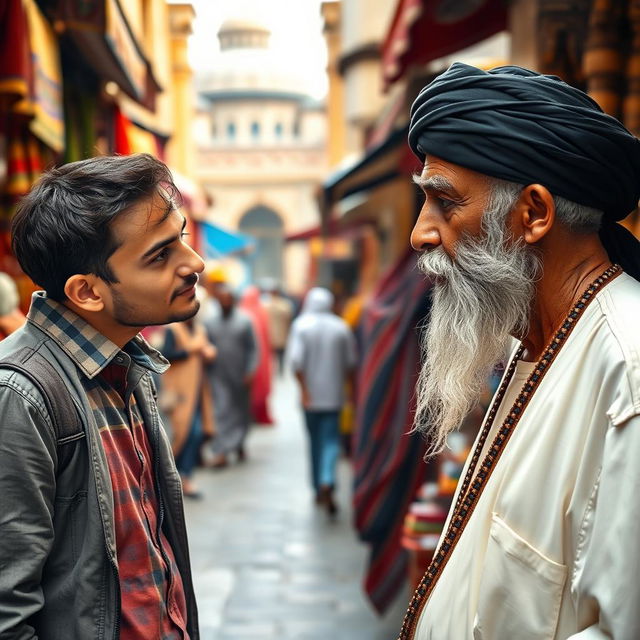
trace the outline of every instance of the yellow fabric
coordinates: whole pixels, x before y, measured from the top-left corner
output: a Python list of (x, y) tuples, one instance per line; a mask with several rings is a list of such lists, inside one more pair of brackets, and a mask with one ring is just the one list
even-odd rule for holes
[(127, 137), (131, 149), (131, 153), (147, 153), (157, 157), (158, 151), (158, 147), (155, 136), (151, 133), (143, 129), (128, 121), (125, 125)]
[(353, 404), (348, 403), (343, 406), (340, 415), (340, 433), (347, 435), (353, 433), (355, 425), (355, 408)]
[(228, 281), (228, 277), (226, 269), (222, 265), (217, 265), (210, 268), (206, 270), (206, 278), (208, 282), (216, 282), (225, 283)]

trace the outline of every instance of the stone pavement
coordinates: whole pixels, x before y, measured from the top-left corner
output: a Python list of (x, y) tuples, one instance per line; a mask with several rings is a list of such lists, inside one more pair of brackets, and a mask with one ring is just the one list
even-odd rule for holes
[(382, 619), (374, 613), (362, 592), (361, 583), (368, 549), (359, 543), (351, 526), (350, 495), (351, 484), (350, 465), (344, 460), (340, 462), (338, 499), (341, 512), (333, 523), (314, 504), (308, 482), (307, 444), (294, 381), (287, 377), (276, 382), (271, 404), (277, 424), (274, 428), (254, 428), (249, 435), (247, 463), (233, 464), (223, 470), (199, 469), (195, 479), (205, 496), (201, 501), (188, 501), (186, 507), (196, 594), (198, 599), (202, 640), (395, 640), (409, 595), (404, 592)]

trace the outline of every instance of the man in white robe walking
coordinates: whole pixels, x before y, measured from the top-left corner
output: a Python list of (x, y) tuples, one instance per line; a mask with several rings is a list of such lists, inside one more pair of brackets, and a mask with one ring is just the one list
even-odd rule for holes
[(411, 601), (399, 638), (427, 640), (637, 640), (640, 636), (640, 548), (635, 527), (640, 518), (640, 266), (640, 244), (617, 223), (636, 207), (640, 193), (640, 142), (584, 94), (557, 79), (512, 66), (487, 72), (457, 63), (421, 91), (412, 108), (409, 145), (425, 165), (415, 180), (425, 193), (425, 201), (411, 236), (412, 247), (421, 252), (420, 267), (434, 282), (433, 307), (423, 346), (424, 363), (417, 389), (416, 427), (428, 436), (432, 452), (438, 451), (475, 402), (492, 367), (506, 357), (505, 375), (466, 464), (449, 518), (433, 561)]

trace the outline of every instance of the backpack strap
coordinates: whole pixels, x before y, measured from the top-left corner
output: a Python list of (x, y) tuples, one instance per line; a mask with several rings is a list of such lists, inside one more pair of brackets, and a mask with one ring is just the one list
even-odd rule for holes
[(53, 364), (38, 352), (28, 347), (24, 347), (0, 360), (0, 368), (17, 371), (29, 379), (41, 393), (52, 421), (58, 447), (84, 437), (84, 429), (74, 402), (67, 386)]

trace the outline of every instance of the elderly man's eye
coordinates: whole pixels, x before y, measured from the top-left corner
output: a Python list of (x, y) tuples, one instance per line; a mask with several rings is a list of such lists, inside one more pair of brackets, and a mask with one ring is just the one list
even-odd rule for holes
[(440, 197), (435, 197), (437, 198), (434, 198), (437, 204), (442, 210), (446, 211), (455, 206), (457, 204), (452, 200)]

